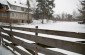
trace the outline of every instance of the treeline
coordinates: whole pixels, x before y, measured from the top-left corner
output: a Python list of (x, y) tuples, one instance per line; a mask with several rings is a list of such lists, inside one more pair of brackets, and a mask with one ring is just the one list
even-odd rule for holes
[[(35, 0), (36, 1), (35, 3), (36, 3), (36, 6), (34, 8), (31, 8), (32, 11), (33, 12), (33, 17), (34, 19), (38, 20), (38, 19), (41, 19), (42, 21), (41, 23), (44, 23), (44, 19), (46, 19), (48, 21), (48, 20), (53, 20), (53, 21), (84, 21), (85, 22), (85, 0), (82, 1), (80, 2), (82, 7), (81, 9), (78, 9), (79, 11), (76, 12), (76, 11), (73, 12), (73, 14), (67, 14), (67, 13), (58, 14), (53, 16), (54, 11), (53, 10), (54, 7), (55, 7), (55, 5), (54, 2), (55, 0)], [(29, 2), (28, 2), (28, 5), (30, 7)], [(29, 1), (29, 0), (28, 0)], [(79, 7), (80, 8), (80, 7)], [(29, 8), (28, 9), (29, 9)]]
[(65, 13), (55, 15), (54, 21), (80, 21), (81, 19), (79, 17), (79, 13), (78, 13), (75, 11), (74, 10), (73, 14), (69, 14)]

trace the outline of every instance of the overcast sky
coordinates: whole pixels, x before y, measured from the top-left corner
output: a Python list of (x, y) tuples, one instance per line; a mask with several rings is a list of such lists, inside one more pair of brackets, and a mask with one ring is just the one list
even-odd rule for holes
[[(80, 3), (79, 0), (55, 0), (54, 4), (55, 2), (55, 8), (52, 10), (54, 10), (54, 14), (69, 13), (72, 14), (72, 13), (75, 9), (77, 11)], [(30, 0), (31, 2), (35, 3), (35, 1), (36, 0)], [(21, 0), (19, 1), (26, 2), (26, 0), (25, 0)], [(34, 4), (33, 5), (34, 7)], [(33, 1), (34, 1), (34, 2), (33, 2)]]
[(55, 0), (55, 8), (53, 9), (55, 12), (55, 14), (60, 14), (64, 12), (64, 13), (68, 13), (72, 14), (73, 11), (78, 9), (80, 3), (79, 0)]

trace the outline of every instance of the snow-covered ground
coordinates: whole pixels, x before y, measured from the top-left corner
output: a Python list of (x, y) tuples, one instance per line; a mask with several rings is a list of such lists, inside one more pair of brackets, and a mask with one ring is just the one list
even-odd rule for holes
[[(31, 28), (35, 28), (35, 26), (38, 26), (39, 29), (43, 29), (56, 30), (64, 31), (73, 32), (78, 32), (85, 33), (85, 24), (78, 24), (78, 22), (62, 22), (58, 21), (54, 23), (50, 22), (52, 23), (49, 23), (41, 24), (40, 21), (36, 21), (36, 19), (33, 23), (29, 24), (16, 25), (12, 25), (15, 26), (22, 27)], [(58, 39), (68, 41), (74, 42), (77, 41), (85, 41), (85, 39), (71, 38), (59, 36), (56, 37), (55, 35), (49, 35), (43, 34), (39, 34), (39, 36), (50, 38)], [(82, 55), (80, 54), (68, 51), (62, 49), (56, 48), (48, 48), (54, 51), (62, 52), (63, 53), (67, 55)], [(23, 33), (35, 35), (35, 33), (29, 32), (24, 32)], [(28, 42), (27, 40), (23, 39), (21, 40)], [(23, 32), (21, 31), (17, 30), (19, 31), (15, 30), (15, 31), (19, 32)], [(39, 55), (44, 55), (40, 53), (39, 53)], [(21, 38), (16, 37), (16, 38), (21, 39)]]
[(1, 46), (0, 47), (0, 55), (14, 55), (14, 54), (5, 48)]
[(15, 26), (21, 27), (34, 28), (36, 27), (34, 26), (37, 26), (41, 29), (47, 29), (54, 30), (67, 31), (77, 32), (81, 32), (85, 33), (85, 24), (78, 24), (78, 22), (63, 22), (65, 21), (62, 22), (58, 21), (54, 23), (51, 21), (51, 23), (49, 23), (41, 24), (40, 21), (34, 21), (33, 23), (29, 24), (17, 25)]

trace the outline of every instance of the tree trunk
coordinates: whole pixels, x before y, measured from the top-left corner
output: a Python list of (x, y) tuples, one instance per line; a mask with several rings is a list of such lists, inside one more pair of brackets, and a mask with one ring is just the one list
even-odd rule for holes
[(42, 17), (42, 22), (40, 23), (44, 24), (44, 19)]
[(83, 21), (83, 24), (85, 24), (85, 18)]

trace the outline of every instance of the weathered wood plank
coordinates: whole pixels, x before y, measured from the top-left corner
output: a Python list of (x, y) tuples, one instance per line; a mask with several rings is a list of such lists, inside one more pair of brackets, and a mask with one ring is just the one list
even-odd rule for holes
[(5, 44), (11, 47), (22, 55), (30, 55), (30, 54), (14, 46), (9, 43), (8, 43), (4, 41)]
[(38, 55), (38, 53), (36, 54), (34, 50), (26, 49), (28, 52), (32, 53), (32, 55)]
[(0, 46), (1, 44), (1, 30), (0, 32)]
[[(57, 31), (53, 30), (49, 30), (41, 29), (30, 28), (18, 27), (10, 27), (13, 29), (21, 30), (25, 31), (34, 32), (46, 34), (54, 35), (63, 36), (76, 38), (81, 38), (85, 39), (85, 33), (81, 33), (73, 32), (64, 31), (60, 31), (56, 30)], [(1, 27), (9, 28), (9, 26), (3, 26)]]
[[(85, 54), (85, 44), (78, 43), (72, 42), (61, 40), (48, 38), (37, 36), (30, 35), (16, 32), (13, 32), (12, 34), (21, 38), (27, 39), (32, 41), (36, 41), (34, 42), (38, 43), (49, 46), (63, 49), (74, 52), (82, 54)], [(6, 32), (9, 33), (9, 32), (10, 31)]]
[[(5, 43), (5, 45), (3, 44), (4, 47), (8, 49), (13, 53), (16, 55), (17, 55), (17, 54), (13, 52), (13, 51), (6, 47), (8, 46), (9, 46), (9, 45)], [(3, 38), (5, 38), (7, 40), (13, 42), (10, 40), (14, 40), (12, 39), (11, 38), (7, 36), (3, 36)], [(34, 49), (33, 51), (28, 49), (25, 49), (33, 55), (35, 54)], [(20, 44), (10, 43), (10, 45), (17, 46)], [(4, 40), (4, 42), (5, 42), (5, 41)], [(17, 42), (17, 41), (16, 40), (16, 42)]]
[(20, 45), (26, 49), (34, 50), (35, 51), (43, 53), (47, 55), (65, 55), (65, 54), (58, 52), (57, 52), (50, 50), (44, 48), (34, 44), (30, 44), (20, 40), (15, 38), (9, 39), (11, 38), (7, 38), (9, 37), (5, 35), (2, 35), (2, 37), (7, 39), (7, 40), (11, 41), (16, 44), (19, 45)]
[[(40, 44), (47, 45), (47, 46), (51, 46), (51, 47), (57, 47), (57, 48), (61, 48), (62, 49), (68, 50), (73, 52), (76, 52), (77, 53), (85, 54), (84, 52), (85, 52), (85, 44), (81, 44), (81, 43), (74, 43), (74, 42), (63, 41), (63, 40), (56, 40), (56, 39), (44, 38), (44, 37), (37, 36), (37, 37), (32, 35), (24, 34), (23, 33), (18, 33), (18, 32), (12, 32), (13, 35), (17, 36), (25, 39), (28, 39), (28, 40), (34, 41), (41, 44)], [(67, 33), (65, 32), (64, 34), (63, 32), (60, 31), (52, 31), (52, 30), (42, 30), (42, 29), (37, 30), (37, 29), (33, 29), (33, 28), (27, 28), (27, 29), (26, 28), (22, 28), (20, 27), (21, 29), (20, 30), (22, 29), (22, 30), (25, 30), (26, 31), (36, 32), (36, 31), (40, 33), (51, 34), (55, 35), (56, 33), (61, 36), (62, 35), (62, 36), (65, 35), (65, 36), (68, 36), (69, 35), (69, 36), (75, 36), (77, 38), (77, 37), (83, 37), (84, 39), (85, 33), (77, 33), (75, 34), (75, 32), (70, 32), (70, 33), (68, 32)], [(10, 34), (10, 31), (3, 31)], [(17, 29), (17, 27), (12, 27)], [(71, 35), (70, 33), (72, 33)], [(42, 30), (42, 31), (41, 30)], [(51, 31), (51, 32), (50, 31)], [(50, 33), (49, 32), (50, 32)], [(51, 43), (51, 44), (50, 44)]]
[(60, 40), (48, 38), (38, 36), (34, 36), (26, 34), (21, 33), (13, 32), (14, 35), (19, 37), (33, 41), (38, 42), (36, 43), (40, 43), (44, 45), (55, 47), (63, 49), (74, 52), (83, 54), (84, 53), (85, 53), (84, 49), (85, 51), (85, 43), (84, 45), (80, 43), (71, 42)]

